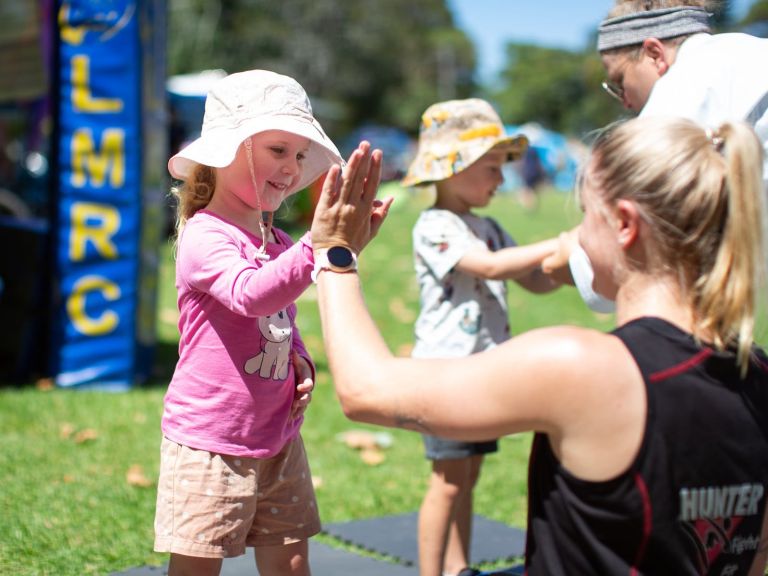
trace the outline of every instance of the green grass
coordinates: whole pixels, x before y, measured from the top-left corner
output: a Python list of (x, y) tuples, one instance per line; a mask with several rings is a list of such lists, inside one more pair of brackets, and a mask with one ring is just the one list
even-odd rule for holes
[[(177, 336), (171, 248), (163, 247), (159, 301), (157, 367), (151, 383), (121, 394), (5, 387), (0, 389), (0, 496), (3, 520), (0, 524), (0, 574), (65, 576), (102, 575), (141, 565), (166, 563), (168, 556), (152, 553), (154, 504), (163, 393), (175, 361)], [(334, 522), (416, 511), (425, 489), (430, 465), (424, 458), (420, 435), (400, 430), (388, 431), (394, 440), (382, 464), (372, 467), (336, 438), (342, 432), (354, 429), (378, 430), (346, 421), (337, 403), (327, 370), (313, 286), (299, 300), (299, 328), (319, 368), (316, 391), (303, 429), (323, 522)], [(387, 223), (361, 258), (361, 272), (367, 302), (390, 347), (396, 354), (408, 355), (418, 304), (418, 294), (412, 268), (411, 229), (420, 211), (430, 204), (429, 194), (413, 195), (391, 186), (383, 191), (398, 196)], [(525, 434), (502, 439), (499, 453), (488, 458), (475, 494), (476, 513), (520, 527), (525, 527), (526, 466), (531, 435)], [(510, 315), (513, 334), (544, 325), (570, 323), (608, 329), (612, 318), (589, 312), (573, 289), (565, 288), (548, 295), (534, 296), (510, 284)], [(546, 193), (536, 211), (526, 211), (510, 196), (500, 196), (486, 212), (493, 214), (520, 243), (543, 239), (575, 224), (580, 219), (574, 205), (564, 194)], [(132, 470), (139, 482), (127, 481)]]

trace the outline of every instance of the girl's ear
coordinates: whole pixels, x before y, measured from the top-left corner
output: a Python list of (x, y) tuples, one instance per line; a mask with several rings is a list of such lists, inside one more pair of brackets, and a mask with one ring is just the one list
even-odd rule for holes
[(636, 204), (630, 200), (622, 199), (617, 202), (615, 210), (615, 214), (617, 230), (617, 239), (622, 249), (627, 250), (633, 245), (637, 238), (640, 224), (640, 215)]

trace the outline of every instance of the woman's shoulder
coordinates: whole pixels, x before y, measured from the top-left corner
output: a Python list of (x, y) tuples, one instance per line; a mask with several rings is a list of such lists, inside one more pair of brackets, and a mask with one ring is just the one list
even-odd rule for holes
[[(546, 366), (545, 371), (554, 375), (558, 369), (566, 370), (572, 379), (583, 379), (591, 383), (600, 379), (595, 377), (608, 369), (614, 372), (632, 369), (634, 365), (631, 356), (622, 342), (613, 333), (577, 326), (564, 325), (536, 329), (516, 336), (509, 341), (510, 345), (525, 347), (533, 363)], [(552, 380), (559, 380), (555, 374)]]

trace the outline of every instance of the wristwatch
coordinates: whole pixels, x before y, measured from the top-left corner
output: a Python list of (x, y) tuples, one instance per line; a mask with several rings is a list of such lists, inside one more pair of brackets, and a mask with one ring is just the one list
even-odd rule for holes
[(311, 274), (312, 281), (316, 283), (319, 272), (323, 270), (328, 270), (339, 273), (353, 272), (357, 270), (357, 257), (352, 250), (344, 246), (339, 245), (324, 249), (318, 250), (315, 254), (315, 261), (314, 268)]

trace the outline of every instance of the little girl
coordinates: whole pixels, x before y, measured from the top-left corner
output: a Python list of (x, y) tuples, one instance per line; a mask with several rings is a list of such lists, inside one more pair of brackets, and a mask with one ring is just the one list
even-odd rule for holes
[(169, 172), (184, 184), (174, 191), (178, 198), (176, 283), (180, 316), (179, 360), (164, 400), (160, 473), (155, 524), (155, 551), (170, 552), (169, 574), (219, 574), (223, 558), (245, 554), (245, 547), (253, 545), (260, 574), (309, 575), (308, 539), (321, 529), (309, 467), (299, 432), (313, 386), (314, 367), (295, 325), (296, 299), (310, 284), (315, 260), (308, 233), (294, 244), (288, 234), (272, 226), (272, 215), (285, 198), (309, 185), (334, 164), (344, 164), (338, 151), (314, 117), (306, 93), (295, 80), (269, 71), (255, 70), (225, 76), (208, 94), (201, 136), (169, 160)]

